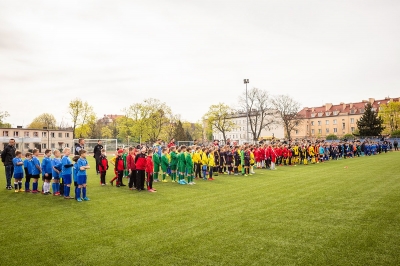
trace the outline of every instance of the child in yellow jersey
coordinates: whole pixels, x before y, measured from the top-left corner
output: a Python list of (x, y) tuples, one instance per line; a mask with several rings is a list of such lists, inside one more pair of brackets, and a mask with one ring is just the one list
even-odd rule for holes
[[(111, 179), (113, 180), (110, 180), (110, 184), (113, 185), (113, 182), (118, 179), (118, 171), (116, 171), (116, 167), (114, 167), (114, 172), (115, 176)], [(116, 152), (115, 156), (110, 160), (111, 164), (115, 166), (116, 160), (117, 156), (118, 158), (118, 153)]]
[(203, 177), (204, 180), (207, 180), (207, 171), (208, 161), (208, 157), (207, 152), (208, 152), (207, 148), (203, 148), (201, 152), (200, 153), (201, 158), (201, 162)]
[(200, 147), (196, 147), (195, 152), (193, 155), (193, 160), (195, 171), (195, 179), (201, 178), (201, 164), (202, 166), (201, 157), (201, 151)]
[(214, 150), (210, 150), (210, 151), (207, 158), (208, 158), (208, 164), (207, 164), (208, 166), (209, 176), (208, 180), (214, 180), (213, 177), (213, 169), (215, 166), (214, 154)]
[(256, 149), (252, 148), (250, 150), (250, 172), (251, 174), (255, 174), (254, 169), (255, 159), (254, 150)]

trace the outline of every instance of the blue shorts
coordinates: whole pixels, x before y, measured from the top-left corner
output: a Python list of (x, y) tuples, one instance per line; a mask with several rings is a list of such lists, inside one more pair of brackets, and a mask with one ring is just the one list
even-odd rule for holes
[(60, 180), (60, 176), (52, 176), (52, 179)]
[(81, 185), (86, 184), (87, 180), (87, 176), (85, 175), (80, 175), (79, 177), (78, 175), (78, 179), (77, 181), (78, 185)]
[(67, 185), (72, 183), (72, 179), (71, 174), (66, 174), (62, 176), (63, 180), (63, 183)]
[(14, 173), (14, 178), (17, 179), (22, 179), (23, 177), (23, 173)]

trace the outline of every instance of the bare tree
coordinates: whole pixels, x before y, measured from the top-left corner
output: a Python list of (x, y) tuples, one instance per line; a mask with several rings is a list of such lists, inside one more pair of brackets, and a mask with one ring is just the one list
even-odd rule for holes
[(296, 101), (288, 95), (277, 95), (272, 99), (272, 103), (274, 107), (278, 112), (280, 116), (282, 124), (285, 130), (286, 137), (290, 140), (291, 138), (291, 132), (297, 128), (302, 122), (303, 116), (299, 115), (300, 108), (300, 103)]
[(204, 115), (204, 119), (208, 121), (208, 123), (212, 129), (213, 130), (217, 130), (221, 132), (223, 136), (225, 144), (226, 142), (226, 132), (228, 132), (232, 130), (234, 126), (234, 124), (231, 119), (230, 115), (234, 112), (233, 111), (230, 107), (222, 103), (218, 103), (220, 104), (210, 106), (209, 111)]
[(247, 105), (246, 102), (246, 91), (239, 97), (239, 101), (241, 106), (245, 111), (248, 116), (250, 128), (252, 134), (253, 140), (258, 140), (263, 129), (271, 130), (277, 123), (277, 113), (273, 106), (269, 95), (267, 91), (256, 88), (248, 90), (247, 97)]

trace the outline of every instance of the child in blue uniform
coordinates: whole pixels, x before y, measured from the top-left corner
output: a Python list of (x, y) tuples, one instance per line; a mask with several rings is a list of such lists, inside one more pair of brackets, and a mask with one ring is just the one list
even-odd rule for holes
[(38, 158), (39, 151), (38, 149), (34, 149), (33, 152), (33, 156), (31, 162), (32, 166), (32, 170), (33, 186), (32, 193), (38, 193), (38, 180), (42, 170), (40, 166), (40, 162)]
[[(78, 202), (81, 202), (83, 198), (84, 201), (89, 201), (89, 198), (87, 197), (86, 190), (87, 177), (86, 170), (91, 168), (90, 167), (86, 159), (86, 151), (84, 150), (80, 150), (80, 157), (77, 163), (78, 167), (78, 181), (77, 197), (76, 197)], [(82, 193), (82, 198), (81, 197), (81, 191)]]
[(52, 185), (53, 193), (54, 196), (59, 196), (60, 194), (60, 181), (62, 162), (61, 164), (60, 152), (59, 150), (55, 150), (54, 153), (54, 157), (52, 161), (52, 177), (53, 181)]
[[(75, 155), (72, 160), (74, 162), (73, 169), (73, 178), (74, 184), (75, 200), (78, 200), (78, 174), (79, 170), (78, 161), (80, 157), (79, 155)], [(80, 195), (79, 196), (80, 198)]]
[[(52, 177), (52, 164), (50, 156), (51, 156), (51, 150), (47, 149), (46, 151), (45, 149), (45, 155), (42, 161), (42, 165), (41, 165), (43, 177), (44, 181), (43, 188), (44, 195), (48, 195), (51, 194), (50, 191), (50, 184)], [(54, 194), (54, 189), (53, 192)]]
[(25, 192), (31, 192), (30, 187), (30, 181), (32, 173), (32, 163), (31, 165), (32, 154), (29, 152), (25, 154), (24, 166), (25, 176), (26, 177), (25, 182)]
[(66, 147), (63, 151), (64, 152), (64, 156), (62, 159), (62, 175), (64, 186), (64, 198), (67, 199), (72, 199), (72, 197), (70, 197), (70, 189), (72, 181), (72, 169), (73, 165), (71, 160), (69, 157), (69, 156), (71, 152), (70, 148)]
[(16, 157), (12, 160), (14, 167), (14, 180), (15, 178), (14, 184), (15, 192), (23, 192), (22, 187), (23, 170), (23, 166), (24, 164), (21, 158), (22, 157), (22, 153), (20, 151), (16, 151), (15, 155)]

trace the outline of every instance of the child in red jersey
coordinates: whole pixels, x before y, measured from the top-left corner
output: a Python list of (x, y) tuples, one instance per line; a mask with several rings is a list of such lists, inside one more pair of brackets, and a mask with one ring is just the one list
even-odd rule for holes
[(142, 147), (140, 153), (137, 153), (135, 157), (136, 173), (136, 188), (139, 192), (143, 190), (144, 190), (145, 173), (146, 167), (146, 162), (147, 158), (146, 153), (147, 149), (146, 147)]
[(116, 186), (118, 187), (123, 186), (127, 186), (122, 183), (122, 179), (124, 174), (125, 167), (124, 165), (124, 161), (122, 156), (124, 152), (125, 151), (121, 149), (119, 150), (118, 151), (118, 155), (115, 162), (115, 170), (116, 170), (118, 174), (117, 184)]
[(101, 186), (102, 186), (106, 185), (105, 181), (106, 175), (106, 171), (107, 171), (109, 167), (108, 162), (106, 155), (105, 149), (102, 149), (101, 152), (101, 156), (100, 154), (99, 161), (98, 170), (100, 174), (100, 182)]
[(153, 151), (149, 149), (148, 154), (146, 160), (146, 170), (145, 168), (146, 174), (146, 181), (147, 191), (152, 192), (156, 192), (156, 190), (152, 188), (153, 180), (153, 172), (154, 168), (153, 159)]

